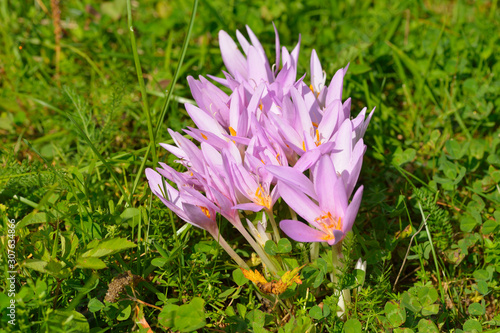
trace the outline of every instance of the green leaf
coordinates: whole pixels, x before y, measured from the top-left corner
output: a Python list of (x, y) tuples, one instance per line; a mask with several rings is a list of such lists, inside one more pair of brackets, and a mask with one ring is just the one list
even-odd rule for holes
[(24, 263), (24, 267), (25, 267), (60, 278), (67, 278), (72, 272), (66, 266), (64, 262), (59, 262), (55, 260), (46, 261), (33, 259), (34, 260), (28, 260)]
[(403, 292), (402, 300), (401, 304), (407, 309), (417, 314), (421, 311), (422, 307), (422, 306), (418, 299), (413, 295), (407, 292)]
[(47, 221), (47, 214), (44, 212), (40, 212), (36, 213), (32, 212), (26, 216), (16, 225), (16, 229), (19, 229), (24, 227), (28, 225), (35, 224), (46, 223)]
[(365, 271), (362, 269), (355, 269), (354, 272), (354, 276), (355, 274), (356, 281), (358, 285), (363, 285), (365, 280), (366, 275), (366, 271)]
[(325, 273), (324, 275), (323, 271), (319, 271), (318, 275), (317, 275), (313, 284), (314, 289), (315, 288), (318, 288), (323, 282), (325, 277)]
[(249, 280), (246, 278), (241, 270), (241, 269), (238, 268), (234, 270), (233, 271), (232, 273), (233, 279), (238, 286), (242, 286), (246, 284)]
[(313, 319), (319, 320), (323, 318), (323, 312), (321, 308), (317, 305), (315, 305), (310, 309), (309, 314)]
[(352, 67), (352, 72), (351, 70), (351, 66), (349, 66), (349, 71), (351, 74), (352, 75), (357, 75), (369, 72), (371, 69), (371, 68), (368, 64), (364, 64), (353, 64)]
[(133, 227), (137, 226), (140, 222), (141, 218), (141, 211), (137, 208), (128, 207), (120, 215), (121, 219), (122, 217), (122, 222), (126, 222), (129, 226)]
[(174, 304), (168, 304), (164, 306), (162, 310), (158, 316), (158, 322), (166, 328), (172, 328), (174, 325), (174, 320), (179, 306)]
[(323, 307), (323, 314), (324, 318), (328, 317), (330, 315), (331, 311), (330, 306), (329, 308), (328, 304), (324, 304)]
[(281, 238), (278, 242), (277, 248), (276, 252), (282, 254), (288, 253), (292, 251), (292, 245), (290, 241), (286, 238)]
[(131, 305), (129, 305), (123, 309), (118, 315), (117, 320), (122, 321), (126, 320), (130, 317), (131, 311)]
[(408, 328), (395, 328), (393, 332), (396, 333), (414, 333), (414, 331), (412, 329)]
[(398, 147), (394, 153), (392, 163), (397, 166), (400, 166), (406, 163), (410, 162), (414, 160), (416, 156), (416, 150), (412, 148), (408, 148), (403, 152), (401, 148), (402, 147)]
[(99, 257), (106, 256), (120, 252), (124, 250), (136, 247), (136, 244), (133, 243), (124, 238), (116, 238), (112, 239), (101, 241), (98, 245), (84, 253), (81, 257)]
[(176, 312), (175, 321), (175, 325), (174, 330), (177, 330), (181, 332), (191, 332), (199, 329), (205, 327), (206, 323), (204, 305), (204, 300), (199, 297), (194, 297), (190, 303), (180, 306)]
[(245, 316), (247, 311), (247, 307), (244, 305), (240, 303), (237, 303), (238, 314), (239, 313), (241, 317), (241, 318), (245, 319)]
[(458, 159), (462, 158), (468, 148), (468, 145), (461, 143), (458, 142), (452, 139), (450, 140), (449, 140), (445, 143), (445, 147), (451, 159), (457, 160)]
[(263, 327), (265, 323), (265, 314), (261, 311), (257, 309), (251, 311), (246, 315), (246, 319), (247, 319), (253, 324), (253, 328), (258, 327)]
[(431, 320), (425, 319), (421, 319), (418, 324), (417, 328), (419, 333), (439, 333), (439, 331), (437, 327)]
[(470, 232), (474, 229), (477, 224), (477, 222), (472, 216), (468, 215), (462, 215), (460, 219), (460, 229), (464, 232)]
[(393, 327), (398, 327), (402, 325), (406, 320), (406, 312), (404, 306), (399, 306), (401, 305), (393, 301), (388, 301), (384, 307), (384, 311), (388, 320), (392, 326)]
[(265, 244), (264, 249), (266, 253), (272, 256), (276, 255), (278, 251), (278, 247), (277, 247), (276, 243), (271, 240), (267, 240)]
[(93, 257), (84, 258), (80, 257), (78, 259), (76, 263), (76, 267), (83, 268), (98, 270), (99, 269), (103, 269), (107, 267), (106, 265), (101, 259)]
[(477, 320), (473, 319), (470, 319), (466, 321), (463, 327), (463, 330), (467, 333), (473, 333), (482, 332), (482, 326)]
[(438, 297), (438, 293), (437, 293), (436, 289), (435, 289), (431, 287), (420, 287), (417, 292), (418, 297), (420, 304), (425, 307), (437, 301)]
[(62, 328), (64, 332), (73, 332), (86, 333), (90, 331), (89, 325), (84, 315), (76, 311), (62, 310), (56, 310), (50, 314), (50, 321), (56, 323), (56, 325)]
[(485, 314), (485, 310), (484, 306), (478, 303), (473, 303), (469, 305), (468, 310), (470, 315), (475, 316), (481, 316)]
[(490, 275), (487, 270), (482, 269), (478, 269), (473, 272), (473, 277), (477, 280), (482, 280), (486, 281), (489, 280), (490, 276)]
[(495, 232), (499, 225), (499, 224), (497, 221), (488, 219), (483, 225), (481, 230), (482, 234), (486, 235)]
[(488, 286), (487, 282), (483, 280), (481, 280), (477, 282), (477, 286), (475, 288), (478, 292), (482, 294), (483, 296), (488, 294), (489, 293)]
[(345, 333), (361, 333), (362, 331), (362, 326), (358, 319), (354, 318), (348, 319), (345, 323), (343, 328)]
[(6, 308), (11, 304), (11, 299), (5, 292), (1, 292), (3, 293), (0, 293), (0, 311), (2, 311)]
[(315, 262), (320, 269), (324, 274), (327, 274), (328, 272), (328, 263), (322, 258), (317, 258)]
[(223, 301), (227, 299), (227, 297), (234, 293), (235, 291), (239, 291), (238, 290), (237, 288), (229, 288), (217, 296), (218, 299)]
[(439, 305), (440, 304), (431, 304), (433, 305), (428, 305), (423, 307), (422, 311), (422, 315), (424, 316), (428, 316), (437, 314), (438, 313), (440, 308)]
[(162, 258), (156, 258), (151, 261), (151, 264), (154, 266), (159, 267), (163, 267), (169, 260), (165, 258), (161, 257)]
[(93, 298), (89, 301), (88, 306), (88, 308), (90, 312), (94, 313), (99, 311), (106, 306), (102, 303), (102, 302), (95, 298)]
[(119, 19), (122, 14), (125, 14), (126, 5), (126, 1), (122, 0), (116, 0), (112, 1), (108, 1), (101, 3), (101, 12), (110, 17), (115, 21)]

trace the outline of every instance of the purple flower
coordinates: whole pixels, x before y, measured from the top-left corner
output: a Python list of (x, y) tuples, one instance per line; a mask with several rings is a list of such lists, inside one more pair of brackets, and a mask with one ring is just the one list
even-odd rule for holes
[(164, 204), (182, 219), (191, 224), (207, 231), (216, 239), (218, 234), (218, 229), (216, 221), (216, 207), (212, 202), (196, 191), (192, 191), (182, 188), (178, 191), (165, 181), (159, 173), (148, 167), (145, 172), (151, 189), (154, 194), (161, 199)]
[(279, 194), (290, 207), (311, 225), (294, 220), (284, 220), (280, 222), (280, 228), (289, 237), (300, 242), (327, 242), (331, 245), (336, 244), (344, 238), (347, 232), (351, 230), (360, 205), (363, 189), (363, 185), (357, 190), (350, 204), (346, 192), (343, 180), (338, 178), (331, 159), (325, 154), (318, 162), (316, 172), (313, 183), (305, 177), (289, 182), (280, 179), (278, 183)]

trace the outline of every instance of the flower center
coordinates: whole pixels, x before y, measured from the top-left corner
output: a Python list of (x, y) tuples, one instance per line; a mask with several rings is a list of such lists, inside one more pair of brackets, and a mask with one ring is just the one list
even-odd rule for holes
[(325, 232), (325, 236), (321, 238), (326, 241), (335, 239), (335, 237), (333, 233), (334, 230), (341, 230), (342, 228), (342, 222), (340, 216), (338, 219), (334, 218), (330, 212), (328, 212), (324, 215), (322, 215), (316, 218), (315, 221), (317, 223), (321, 226), (323, 230), (321, 231)]
[(211, 218), (211, 215), (209, 210), (207, 210), (209, 209), (203, 206), (198, 206), (205, 215), (209, 218)]
[(254, 203), (255, 201), (255, 203), (265, 207), (265, 208), (270, 209), (271, 205), (271, 198), (265, 191), (260, 183), (255, 193)]

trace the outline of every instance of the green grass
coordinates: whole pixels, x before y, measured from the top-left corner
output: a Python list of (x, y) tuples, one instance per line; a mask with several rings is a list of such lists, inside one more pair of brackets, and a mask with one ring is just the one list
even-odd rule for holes
[[(157, 143), (171, 141), (167, 128), (179, 131), (192, 124), (182, 103), (191, 97), (186, 76), (217, 75), (224, 69), (216, 37), (221, 28), (233, 36), (248, 24), (264, 45), (269, 58), (274, 60), (274, 22), (279, 30), (281, 43), (290, 49), (302, 34), (299, 73), (308, 72), (310, 50), (316, 49), (329, 80), (338, 68), (350, 62), (342, 96), (352, 96), (354, 116), (362, 107), (377, 108), (364, 139), (368, 146), (359, 183), (365, 186), (363, 202), (349, 243), (347, 267), (350, 272), (359, 256), (369, 262), (365, 284), (348, 309), (345, 322), (334, 316), (336, 300), (329, 293), (310, 293), (300, 289), (293, 307), (295, 333), (312, 324), (316, 332), (363, 331), (390, 331), (398, 326), (420, 332), (448, 331), (491, 332), (500, 329), (500, 152), (500, 63), (500, 12), (497, 1), (457, 2), (405, 1), (288, 1), (200, 1), (184, 56), (184, 48), (194, 3), (178, 1), (131, 1), (131, 17), (127, 17), (127, 1), (60, 1), (60, 39), (55, 39), (53, 11), (50, 1), (0, 1), (0, 198), (2, 255), (0, 261), (7, 278), (8, 219), (17, 221), (15, 254), (17, 262), (16, 329), (8, 323), (9, 287), (6, 277), (0, 284), (1, 331), (66, 332), (146, 332), (133, 322), (143, 316), (155, 333), (163, 331), (165, 309), (186, 304), (189, 314), (204, 305), (207, 332), (265, 331), (292, 332), (286, 312), (259, 299), (253, 285), (240, 286), (235, 264), (206, 232), (187, 226), (150, 194), (143, 170), (159, 161), (174, 162)], [(220, 227), (242, 257), (248, 260), (253, 252), (243, 239), (225, 224)], [(110, 288), (124, 289), (112, 279), (129, 271), (122, 279), (136, 282), (111, 303), (104, 300)], [(314, 283), (320, 269), (312, 264), (303, 274), (305, 285)], [(292, 257), (299, 260), (310, 251), (294, 243)], [(320, 301), (333, 309), (330, 315), (315, 312)], [(130, 19), (136, 34), (129, 32)]]

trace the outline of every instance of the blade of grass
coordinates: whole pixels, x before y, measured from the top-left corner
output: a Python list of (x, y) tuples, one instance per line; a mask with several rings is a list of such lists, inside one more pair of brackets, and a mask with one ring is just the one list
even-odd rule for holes
[[(192, 12), (190, 22), (186, 36), (183, 45), (180, 58), (165, 101), (161, 111), (160, 116), (157, 120), (157, 125), (153, 133), (153, 137), (157, 137), (162, 124), (167, 112), (168, 106), (174, 90), (175, 85), (178, 79), (179, 73), (181, 69), (187, 49), (193, 27), (198, 5), (198, 0), (194, 0)], [(143, 161), (134, 181), (134, 184), (130, 193), (130, 199), (134, 194), (136, 189), (140, 178), (143, 177), (143, 173), (145, 168), (145, 164), (147, 160), (149, 153), (152, 148), (156, 150), (156, 146), (153, 140), (149, 142), (148, 148), (144, 156)], [(157, 156), (155, 152), (153, 160), (153, 165), (157, 165)], [(128, 0), (129, 4), (130, 0)]]
[(438, 281), (442, 304), (445, 304), (446, 298), (445, 300), (445, 295), (441, 280), (441, 275), (438, 263), (437, 258), (436, 252), (433, 244), (432, 239), (429, 228), (427, 223), (427, 219), (424, 214), (423, 209), (420, 202), (418, 202), (418, 206), (422, 216), (423, 222), (425, 226), (426, 231), (431, 249), (436, 268), (436, 273)]
[[(130, 37), (130, 41), (132, 48), (138, 81), (140, 86), (141, 95), (143, 104), (143, 111), (147, 118), (148, 132), (150, 141), (155, 147), (155, 133), (153, 129), (152, 119), (148, 103), (146, 90), (145, 88), (142, 70), (139, 57), (137, 50), (136, 42), (133, 25), (131, 7), (131, 1), (127, 0), (127, 9), (128, 25)], [(157, 161), (157, 157), (156, 148), (153, 151), (153, 157), (154, 161)]]
[(194, 0), (192, 12), (187, 34), (182, 47), (181, 56), (178, 63), (174, 76), (170, 85), (170, 89), (168, 91), (167, 97), (161, 111), (160, 116), (158, 120), (158, 125), (155, 130), (155, 135), (157, 135), (163, 121), (166, 115), (167, 109), (177, 81), (184, 59), (187, 49), (191, 34), (194, 24), (195, 17), (198, 5), (198, 0)]

